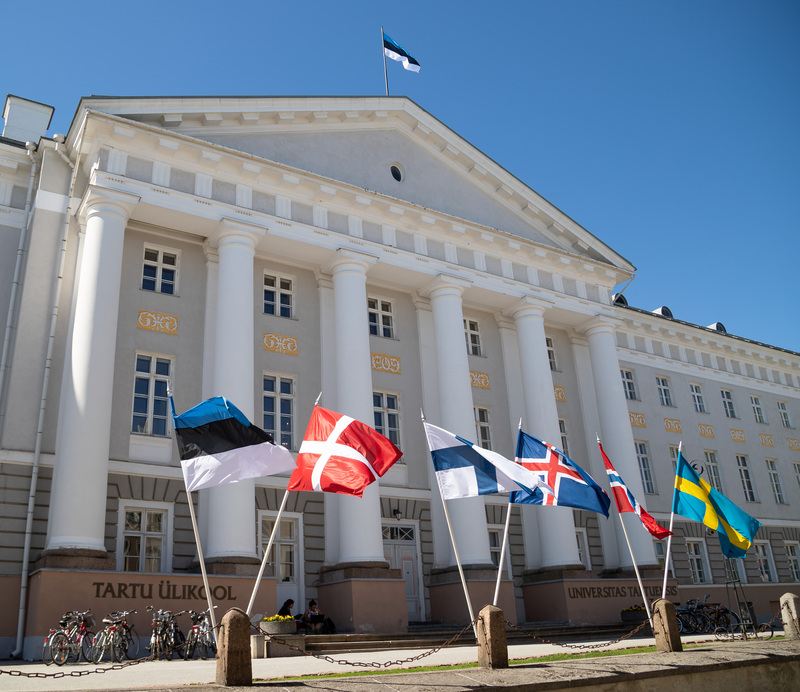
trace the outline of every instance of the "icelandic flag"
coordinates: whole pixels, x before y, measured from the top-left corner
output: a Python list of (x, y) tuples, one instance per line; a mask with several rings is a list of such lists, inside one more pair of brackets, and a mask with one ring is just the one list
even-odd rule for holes
[(518, 439), (516, 457), (517, 463), (539, 475), (554, 490), (554, 494), (544, 496), (540, 493), (512, 492), (509, 499), (511, 503), (529, 504), (549, 506), (565, 506), (603, 513), (608, 519), (609, 513), (610, 499), (603, 489), (580, 467), (552, 445), (526, 434), (520, 429)]
[(420, 63), (414, 58), (401, 46), (383, 32), (383, 43), (385, 56), (397, 61), (402, 61), (404, 69), (418, 73), (420, 70)]
[(181, 465), (187, 492), (288, 471), (294, 467), (294, 462), (288, 449), (274, 443), (272, 436), (252, 424), (242, 412), (224, 397), (216, 396), (201, 403), (178, 416), (172, 411)]
[(291, 476), (287, 489), (294, 491), (322, 491), (362, 497), (365, 488), (388, 470), (402, 455), (401, 451), (387, 438), (369, 426), (348, 416), (315, 406), (297, 457), (296, 467)]
[(423, 422), (438, 482), (443, 500), (462, 498), (511, 491), (542, 494), (553, 492), (538, 476), (496, 453), (478, 446), (449, 432), (430, 424)]
[(673, 534), (671, 531), (659, 525), (653, 517), (643, 509), (614, 468), (601, 444), (598, 440), (598, 444), (601, 453), (617, 507), (619, 513), (630, 512), (636, 513), (644, 526), (656, 539), (661, 540)]

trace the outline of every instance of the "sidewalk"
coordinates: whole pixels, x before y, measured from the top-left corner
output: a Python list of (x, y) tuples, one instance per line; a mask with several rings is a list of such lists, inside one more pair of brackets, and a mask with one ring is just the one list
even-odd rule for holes
[[(700, 648), (672, 654), (643, 654), (557, 663), (514, 666), (512, 660), (555, 653), (574, 653), (580, 650), (549, 644), (516, 644), (509, 646), (510, 669), (497, 671), (474, 668), (450, 671), (303, 681), (281, 681), (287, 677), (328, 673), (375, 672), (375, 668), (356, 665), (343, 665), (308, 656), (253, 660), (253, 686), (280, 690), (317, 689), (350, 691), (378, 689), (411, 691), (420, 690), (446, 690), (451, 692), (485, 686), (509, 689), (534, 689), (541, 683), (552, 690), (553, 681), (560, 681), (569, 686), (581, 685), (588, 679), (614, 671), (615, 681), (623, 673), (627, 676), (669, 669), (671, 674), (684, 666), (706, 668), (714, 662), (795, 660), (800, 671), (800, 642), (777, 641), (720, 643), (709, 640), (708, 634), (683, 637), (684, 645), (693, 641), (707, 642)], [(0, 674), (0, 689), (4, 692), (29, 692), (123, 690), (206, 692), (210, 690), (244, 690), (253, 688), (224, 688), (215, 685), (216, 661), (149, 661), (114, 671), (111, 665), (73, 664), (62, 667), (16, 661), (1, 661), (1, 671), (19, 671), (21, 675)], [(409, 668), (477, 662), (477, 652), (474, 646), (443, 649), (420, 660), (391, 666), (388, 670), (395, 671)], [(403, 661), (422, 654), (426, 650), (396, 650), (335, 655), (330, 658), (357, 663), (379, 663)], [(654, 645), (653, 638), (643, 637), (620, 643), (607, 648), (624, 648)], [(93, 673), (98, 669), (106, 669), (105, 674)], [(46, 677), (26, 677), (45, 673)]]

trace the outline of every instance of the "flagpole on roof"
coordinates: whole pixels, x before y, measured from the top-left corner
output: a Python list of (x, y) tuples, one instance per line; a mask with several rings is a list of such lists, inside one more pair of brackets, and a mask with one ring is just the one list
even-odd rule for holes
[[(447, 502), (444, 498), (441, 491), (441, 487), (437, 480), (437, 486), (439, 489), (445, 516), (453, 549), (465, 596), (470, 619), (474, 633), (477, 639), (477, 630), (475, 622), (475, 618), (464, 573), (457, 547), (447, 506)], [(430, 451), (431, 445), (427, 433), (427, 427), (425, 425), (426, 437)], [(425, 423), (424, 411), (421, 408), (421, 416), (423, 424)]]
[(386, 55), (384, 45), (384, 30), (382, 25), (381, 27), (381, 50), (383, 58), (383, 62), (385, 82), (386, 96), (389, 96), (388, 75), (387, 67), (386, 62)]
[[(662, 599), (666, 598), (667, 584), (671, 549), (672, 533), (668, 537), (666, 551), (664, 569), (664, 576), (662, 590)], [(673, 529), (675, 500), (677, 489), (677, 481), (678, 467), (680, 463), (682, 451), (682, 442), (680, 440), (678, 450), (678, 458), (676, 464), (676, 479), (673, 490), (673, 499), (671, 511), (669, 529), (671, 533)]]
[(289, 491), (287, 487), (272, 530), (267, 546), (264, 550), (263, 556), (259, 572), (256, 579), (254, 587), (246, 612), (249, 617), (264, 573), (269, 556), (279, 525), (281, 517), (286, 505)]

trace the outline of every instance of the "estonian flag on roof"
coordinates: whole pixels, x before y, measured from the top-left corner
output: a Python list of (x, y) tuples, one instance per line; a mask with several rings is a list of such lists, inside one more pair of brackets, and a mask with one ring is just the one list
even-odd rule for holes
[(243, 480), (271, 475), (294, 469), (295, 464), (289, 450), (274, 443), (272, 436), (252, 424), (243, 413), (224, 397), (217, 396), (207, 400), (178, 416), (172, 413), (182, 470), (188, 492)]
[(383, 34), (384, 54), (391, 59), (402, 62), (405, 69), (415, 72), (419, 72), (421, 67), (419, 62), (413, 57), (401, 46), (384, 33)]

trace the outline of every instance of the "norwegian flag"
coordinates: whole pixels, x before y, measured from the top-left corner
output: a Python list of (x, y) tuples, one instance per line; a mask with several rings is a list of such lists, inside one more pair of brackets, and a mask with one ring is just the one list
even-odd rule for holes
[(365, 488), (389, 469), (402, 455), (401, 451), (388, 439), (369, 426), (348, 416), (315, 406), (296, 460), (296, 467), (291, 476), (287, 490), (298, 491), (317, 491), (330, 492), (361, 497)]
[(520, 429), (515, 460), (526, 468), (539, 474), (547, 485), (554, 489), (554, 495), (545, 494), (538, 488), (531, 493), (516, 491), (511, 493), (508, 501), (512, 503), (542, 505), (547, 506), (566, 506), (593, 511), (609, 516), (610, 499), (603, 489), (579, 466), (550, 444), (528, 435)]
[(642, 508), (615, 469), (604, 451), (602, 445), (598, 440), (598, 444), (619, 513), (632, 512), (637, 514), (645, 528), (656, 538), (660, 540), (674, 534), (670, 531), (659, 525), (652, 516)]

